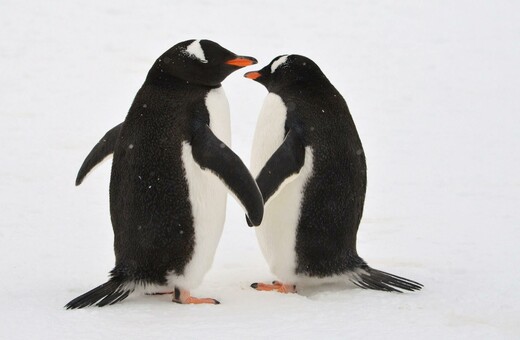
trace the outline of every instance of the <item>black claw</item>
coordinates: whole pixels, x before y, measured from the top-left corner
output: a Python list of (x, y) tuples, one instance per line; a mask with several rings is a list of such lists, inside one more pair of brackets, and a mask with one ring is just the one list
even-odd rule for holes
[(251, 286), (251, 288), (257, 289), (258, 285), (258, 283), (253, 283), (249, 286)]
[(219, 304), (221, 303), (217, 300), (213, 299), (214, 300), (214, 304), (218, 305)]

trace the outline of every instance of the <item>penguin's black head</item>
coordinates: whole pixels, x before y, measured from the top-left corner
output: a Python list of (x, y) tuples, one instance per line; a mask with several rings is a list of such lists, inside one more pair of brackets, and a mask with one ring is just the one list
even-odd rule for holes
[(254, 58), (246, 56), (239, 56), (216, 43), (209, 40), (188, 40), (175, 45), (163, 54), (156, 62), (152, 68), (151, 74), (162, 79), (171, 76), (196, 84), (208, 86), (217, 86), (231, 73), (243, 67), (256, 64), (257, 60)]
[(318, 66), (310, 59), (304, 56), (292, 54), (293, 55), (282, 55), (275, 58), (266, 66), (260, 70), (246, 73), (245, 77), (256, 81), (264, 85), (270, 92), (288, 86), (311, 86), (322, 80), (326, 80), (326, 78)]

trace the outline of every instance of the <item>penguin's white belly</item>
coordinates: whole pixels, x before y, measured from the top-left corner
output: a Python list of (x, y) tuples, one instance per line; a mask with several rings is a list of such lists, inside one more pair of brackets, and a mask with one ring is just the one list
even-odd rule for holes
[[(262, 224), (255, 229), (261, 250), (272, 272), (283, 281), (290, 283), (296, 281), (296, 267), (297, 263), (296, 252), (296, 235), (305, 185), (312, 173), (313, 161), (312, 149), (308, 146), (305, 151), (305, 162), (299, 174), (285, 181), (276, 193), (270, 198), (265, 207)], [(258, 121), (253, 143), (251, 166), (253, 174), (257, 176), (267, 161), (282, 143), (285, 133), (286, 107), (278, 95), (271, 93), (265, 99)]]
[(255, 179), (267, 161), (281, 144), (283, 142), (285, 131), (284, 127), (286, 118), (287, 109), (281, 98), (277, 95), (273, 93), (269, 93), (266, 97), (259, 115), (253, 141), (251, 160), (251, 171)]
[[(225, 220), (227, 196), (227, 189), (218, 177), (208, 170), (202, 170), (193, 158), (191, 145), (183, 141), (182, 150), (182, 157), (189, 193), (189, 197), (192, 209), (195, 244), (192, 258), (186, 266), (182, 275), (171, 274), (168, 279), (169, 287), (178, 286), (185, 289), (192, 289), (199, 285), (212, 264), (216, 249), (221, 236)], [(209, 92), (206, 98), (206, 103), (210, 116), (210, 127), (213, 133), (229, 147), (231, 140), (229, 108), (227, 99), (222, 87)]]

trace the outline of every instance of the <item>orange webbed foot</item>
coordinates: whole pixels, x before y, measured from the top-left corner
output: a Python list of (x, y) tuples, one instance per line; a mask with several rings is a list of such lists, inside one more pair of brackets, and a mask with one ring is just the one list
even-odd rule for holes
[(276, 291), (282, 293), (296, 293), (296, 285), (290, 284), (284, 284), (278, 281), (273, 281), (272, 284), (259, 283), (255, 283), (251, 284), (251, 287), (259, 291)]
[(189, 291), (176, 288), (174, 292), (174, 295), (172, 301), (181, 304), (221, 304), (218, 300), (210, 298), (198, 298), (191, 296)]

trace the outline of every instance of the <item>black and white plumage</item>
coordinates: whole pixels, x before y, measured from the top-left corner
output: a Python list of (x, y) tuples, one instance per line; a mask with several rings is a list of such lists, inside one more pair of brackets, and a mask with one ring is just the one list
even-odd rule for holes
[[(300, 55), (284, 55), (276, 58), (267, 66), (258, 71), (248, 72), (245, 76), (264, 85), (269, 92), (265, 100), (259, 116), (252, 147), (251, 170), (262, 192), (265, 204), (264, 222), (256, 229), (259, 244), (271, 270), (283, 282), (271, 286), (263, 285), (261, 290), (273, 290), (286, 291), (297, 285), (331, 282), (351, 281), (360, 287), (387, 291), (418, 290), (423, 286), (413, 281), (370, 268), (357, 253), (356, 237), (363, 211), (367, 181), (365, 156), (360, 139), (346, 103), (343, 98), (313, 61)], [(254, 288), (260, 289), (257, 283)]]
[(259, 224), (263, 214), (263, 201), (256, 183), (243, 163), (229, 147), (230, 136), (229, 106), (220, 83), (232, 72), (242, 67), (256, 63), (255, 58), (239, 56), (208, 40), (189, 40), (174, 46), (157, 59), (132, 104), (125, 121), (108, 132), (89, 154), (78, 175), (77, 185), (92, 167), (113, 151), (114, 155), (110, 183), (110, 211), (114, 234), (115, 265), (108, 282), (69, 302), (65, 308), (80, 308), (91, 305), (103, 306), (121, 301), (135, 290), (154, 292), (161, 290), (175, 291), (174, 301), (182, 303), (218, 303), (212, 299), (199, 299), (189, 296), (189, 290), (199, 285), (212, 263), (215, 251), (222, 232), (225, 217), (227, 188), (237, 197), (255, 224)]

